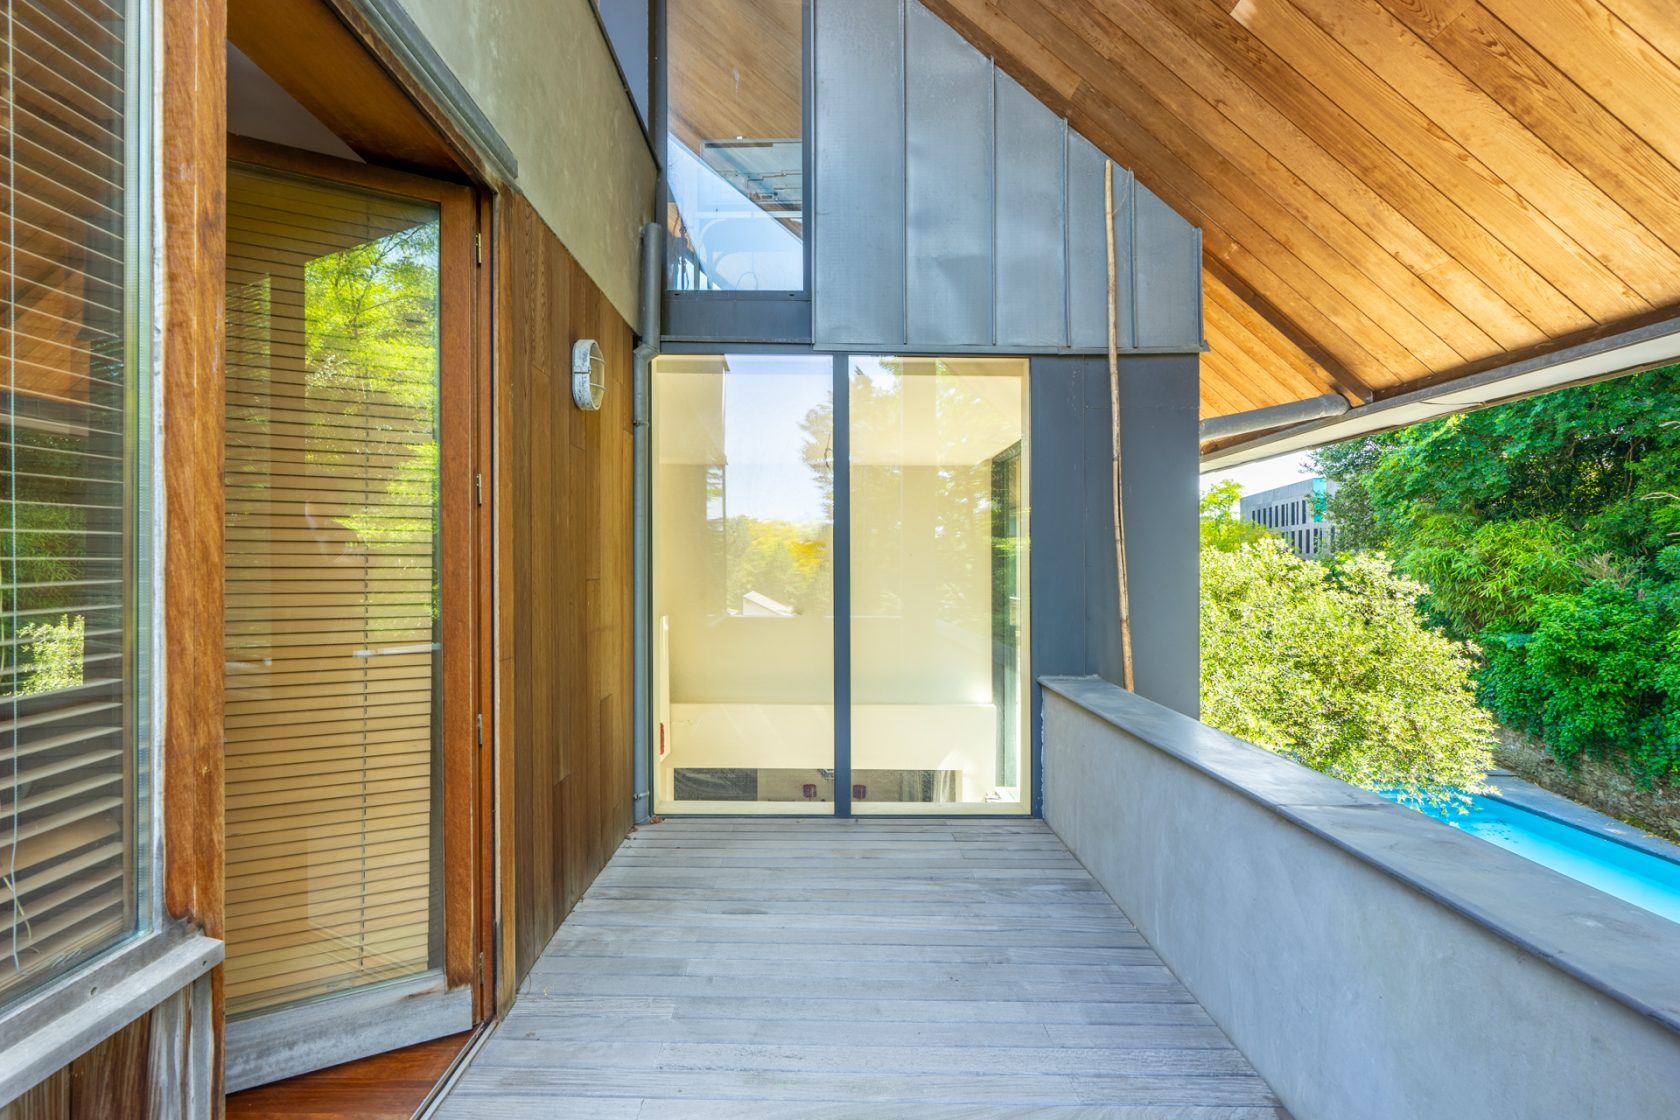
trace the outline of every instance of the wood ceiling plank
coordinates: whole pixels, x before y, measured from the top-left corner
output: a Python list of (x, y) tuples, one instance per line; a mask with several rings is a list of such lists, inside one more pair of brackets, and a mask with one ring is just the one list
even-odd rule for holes
[[(1502, 348), (1531, 343), (1540, 333), (1537, 327), (1497, 290), (1456, 258), (1468, 240), (1485, 241), (1485, 232), (1451, 207), (1458, 222), (1439, 222), (1433, 235), (1361, 178), (1346, 162), (1307, 134), (1239, 74), (1145, 0), (1109, 0), (1101, 9), (1102, 18), (1136, 29), (1135, 39), (1163, 66), (1194, 88), (1209, 91), (1219, 110), (1281, 162), (1293, 169), (1344, 215), (1368, 229), (1369, 236), (1420, 277)], [(1444, 234), (1451, 243), (1445, 246), (1435, 239)], [(1531, 282), (1545, 284), (1529, 270)]]
[[(1233, 71), (1247, 75), (1254, 88), (1312, 139), (1342, 159), (1356, 175), (1407, 215), (1473, 273), (1487, 282), (1536, 326), (1536, 341), (1558, 324), (1579, 330), (1595, 321), (1555, 286), (1551, 279), (1472, 215), (1449, 191), (1450, 183), (1429, 177), (1358, 123), (1343, 105), (1310, 83), (1288, 62), (1218, 8), (1196, 0), (1149, 0), (1163, 15)], [(1535, 242), (1531, 231), (1525, 231), (1527, 242)]]
[(1421, 38), (1429, 41), (1460, 17), (1466, 10), (1475, 4), (1477, 0), (1394, 0), (1391, 6), (1397, 15), (1401, 15)]
[(1228, 415), (1275, 403), (1257, 394), (1246, 375), (1221, 355), (1204, 352), (1200, 357), (1200, 394), (1217, 408), (1216, 415)]
[(1264, 380), (1276, 388), (1316, 395), (1339, 392), (1332, 382), (1291, 343), (1221, 285), (1215, 285), (1216, 291), (1205, 303), (1210, 345), (1223, 350), (1234, 359), (1245, 360), (1265, 370)]
[(1547, 216), (1598, 259), (1649, 305), (1672, 288), (1680, 257), (1572, 164), (1556, 152), (1376, 0), (1289, 0), (1298, 9), (1344, 47), (1505, 184)]
[[(1349, 109), (1363, 126), (1426, 175), (1445, 185), (1462, 206), (1539, 270), (1595, 322), (1613, 321), (1629, 314), (1644, 302), (1595, 256), (1459, 146), (1360, 60), (1288, 2), (1240, 0), (1230, 16), (1326, 95)], [(1588, 324), (1573, 323), (1572, 330)]]
[(1672, 0), (1602, 0), (1604, 6), (1667, 59), (1673, 60), (1680, 59), (1680, 15)]
[[(1110, 19), (1099, 18), (1084, 0), (1048, 0), (1057, 17), (1112, 63), (1094, 79), (1098, 85), (1140, 122), (1172, 122), (1165, 128), (1151, 128), (1157, 135), (1184, 137), (1185, 160), (1204, 167), (1222, 160), (1243, 188), (1233, 200), (1247, 202), (1257, 221), (1275, 234), (1293, 220), (1303, 249), (1296, 254), (1325, 277), (1359, 276), (1350, 292), (1389, 333), (1432, 367), (1497, 352), (1499, 344), (1350, 216), (1332, 204), (1288, 163), (1269, 152), (1253, 135), (1230, 119), (1194, 85), (1149, 54), (1147, 34), (1135, 39)], [(1445, 259), (1437, 246), (1423, 272)], [(1212, 158), (1197, 153), (1202, 145), (1213, 150)]]
[(1204, 327), (1211, 352), (1245, 373), (1246, 388), (1257, 396), (1281, 402), (1321, 395), (1334, 390), (1294, 373), (1279, 354), (1251, 336), (1239, 338), (1240, 329), (1223, 309), (1216, 309), (1207, 315)]
[[(1351, 402), (1365, 403), (1371, 400), (1377, 387), (1365, 382), (1360, 374), (1340, 364), (1318, 344), (1316, 337), (1305, 332), (1295, 320), (1273, 305), (1240, 277), (1226, 269), (1221, 261), (1204, 256), (1204, 276), (1215, 278), (1234, 297), (1261, 319), (1267, 326), (1303, 352)], [(1256, 330), (1263, 336), (1267, 332)]]
[(1247, 333), (1261, 340), (1267, 349), (1274, 351), (1299, 375), (1334, 390), (1335, 383), (1311, 355), (1287, 335), (1277, 329), (1239, 294), (1231, 288), (1216, 270), (1204, 269), (1204, 299), (1209, 306), (1220, 309)]
[(795, 0), (668, 0), (670, 130), (693, 151), (700, 152), (703, 141), (736, 138), (796, 138), (802, 134), (802, 4)]
[[(1671, 246), (1680, 245), (1680, 170), (1494, 15), (1477, 4), (1433, 39), (1433, 46), (1562, 155), (1598, 182), (1603, 183), (1645, 226)], [(1405, 8), (1405, 0), (1383, 0), (1393, 11)], [(1669, 284), (1680, 282), (1680, 276), (1671, 274)]]
[[(1680, 166), (1680, 116), (1674, 109), (1680, 102), (1680, 66), (1597, 0), (1483, 0), (1484, 5), (1671, 161)], [(1666, 4), (1655, 13), (1666, 18), (1647, 21), (1654, 26), (1672, 27), (1675, 16), (1672, 6)]]

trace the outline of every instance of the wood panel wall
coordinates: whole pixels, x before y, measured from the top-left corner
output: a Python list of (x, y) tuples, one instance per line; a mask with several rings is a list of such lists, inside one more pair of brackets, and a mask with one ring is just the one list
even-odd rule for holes
[[(497, 485), (499, 493), (498, 642), (504, 855), (503, 874), (503, 972), (497, 989), (508, 995), (631, 827), (632, 814), (632, 517), (631, 330), (525, 199), (510, 191), (499, 204), (498, 269)], [(587, 414), (571, 403), (569, 370), (572, 345), (583, 337), (597, 340), (607, 361), (607, 389), (601, 411)]]

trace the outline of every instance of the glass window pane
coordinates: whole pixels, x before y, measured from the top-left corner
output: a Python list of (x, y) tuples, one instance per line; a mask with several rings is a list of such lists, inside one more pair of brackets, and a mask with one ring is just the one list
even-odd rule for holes
[(127, 139), (142, 101), (131, 93), (128, 51), (140, 40), (119, 4), (74, 0), (5, 3), (0, 35), (8, 67), (4, 85), (4, 220), (0, 222), (0, 263), (4, 269), (4, 439), (0, 453), (0, 786), (0, 1004), (10, 1003), (140, 928), (141, 747), (145, 741), (140, 627), (145, 609), (136, 574), (149, 548), (141, 502), (149, 492), (139, 433), (150, 430), (139, 363), (142, 289), (131, 280), (146, 259), (139, 194), (124, 187), (132, 177)]
[(852, 358), (849, 375), (851, 447), (851, 618), (853, 806), (855, 813), (943, 811), (968, 806), (990, 813), (1030, 811), (1025, 697), (1028, 693), (1028, 549), (1027, 362), (995, 359)]
[(439, 952), (437, 798), (439, 639), (438, 526), (439, 220), (438, 207), (234, 167), (228, 185), (225, 654), (226, 666), (227, 1007), (235, 1014), (434, 968)]
[(667, 357), (659, 359), (654, 377), (653, 588), (656, 804), (661, 812), (720, 810), (831, 813), (834, 796), (833, 363), (831, 357)]
[(676, 290), (793, 291), (804, 289), (803, 200), (803, 5), (801, 0), (667, 0), (668, 102), (667, 180), (669, 187), (668, 282)]

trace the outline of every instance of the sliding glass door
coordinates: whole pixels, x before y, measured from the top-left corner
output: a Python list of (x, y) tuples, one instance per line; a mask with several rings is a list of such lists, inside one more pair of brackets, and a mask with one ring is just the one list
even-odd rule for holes
[(664, 356), (654, 374), (652, 721), (656, 810), (665, 813), (1020, 813), (1030, 811), (1027, 717), (1027, 363), (1021, 360), (846, 357), (807, 355)]

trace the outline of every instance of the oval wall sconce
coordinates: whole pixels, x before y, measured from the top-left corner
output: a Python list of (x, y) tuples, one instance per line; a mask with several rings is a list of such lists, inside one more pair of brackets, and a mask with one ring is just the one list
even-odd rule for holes
[(572, 394), (574, 402), (579, 409), (592, 412), (600, 409), (605, 391), (605, 360), (599, 345), (592, 339), (580, 339), (575, 342), (572, 349)]

